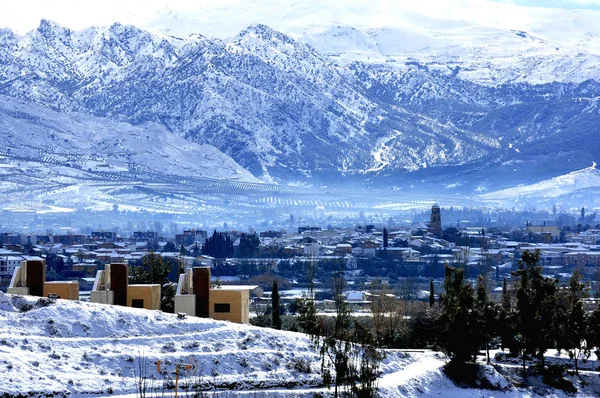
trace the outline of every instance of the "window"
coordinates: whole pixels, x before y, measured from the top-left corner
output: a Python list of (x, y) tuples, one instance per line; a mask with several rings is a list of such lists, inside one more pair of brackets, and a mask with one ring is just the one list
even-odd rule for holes
[(217, 313), (229, 313), (230, 311), (230, 304), (228, 303), (215, 303), (214, 306), (214, 312)]
[(135, 308), (144, 308), (144, 300), (142, 299), (132, 299), (132, 307)]

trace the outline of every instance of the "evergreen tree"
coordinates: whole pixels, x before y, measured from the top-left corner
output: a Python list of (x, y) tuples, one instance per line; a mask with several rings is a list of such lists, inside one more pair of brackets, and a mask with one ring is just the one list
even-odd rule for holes
[(489, 352), (492, 340), (496, 337), (498, 323), (497, 321), (500, 314), (500, 308), (494, 303), (489, 300), (485, 280), (481, 274), (478, 278), (475, 303), (475, 323), (477, 327), (475, 331), (480, 346), (485, 348), (487, 363), (490, 364), (490, 356)]
[(177, 251), (176, 247), (174, 243), (169, 241), (164, 246), (162, 252), (177, 252)]
[(498, 323), (501, 347), (503, 349), (508, 349), (513, 353), (519, 352), (518, 347), (515, 345), (516, 341), (515, 337), (516, 333), (515, 321), (516, 319), (516, 314), (512, 307), (512, 303), (510, 291), (508, 290), (506, 278), (503, 281), (502, 298), (501, 307), (499, 315), (499, 321)]
[(507, 282), (505, 278), (503, 279), (502, 298), (502, 309), (507, 312), (511, 311), (512, 306), (510, 293), (507, 286)]
[(590, 349), (585, 342), (587, 336), (588, 320), (583, 305), (583, 300), (586, 296), (585, 285), (581, 282), (581, 278), (579, 272), (575, 271), (570, 279), (568, 288), (562, 289), (558, 292), (558, 299), (555, 301), (561, 305), (556, 311), (555, 328), (557, 332), (557, 349), (567, 351), (571, 359), (574, 359), (575, 368), (576, 374), (579, 374), (579, 359), (582, 354), (586, 359), (591, 353)]
[(517, 295), (517, 321), (516, 325), (518, 349), (522, 356), (523, 370), (525, 374), (526, 355), (532, 355), (538, 357), (542, 370), (545, 365), (545, 352), (555, 344), (556, 336), (552, 326), (554, 326), (556, 281), (543, 277), (541, 268), (538, 264), (540, 256), (539, 250), (532, 252), (526, 250), (522, 255), (518, 270), (513, 273), (521, 279)]
[(596, 306), (593, 312), (590, 316), (586, 336), (587, 343), (590, 350), (593, 348), (595, 349), (595, 353), (598, 358), (600, 358), (600, 301), (598, 301)]
[(388, 244), (388, 232), (386, 228), (384, 228), (383, 231), (383, 244), (384, 250), (387, 250)]
[(183, 244), (180, 247), (179, 253), (183, 256), (191, 254), (189, 252), (189, 250), (188, 252)]
[(271, 306), (272, 310), (272, 326), (274, 329), (281, 330), (280, 302), (280, 298), (278, 288), (278, 284), (276, 280), (273, 281), (271, 298), (272, 304)]
[(195, 257), (199, 256), (201, 252), (201, 250), (197, 243), (195, 243), (193, 248), (192, 251), (192, 255)]
[(255, 256), (258, 251), (260, 245), (260, 241), (258, 236), (255, 232), (254, 234), (242, 234), (240, 238), (240, 242), (238, 248), (238, 256), (244, 258), (249, 258)]
[(62, 257), (60, 257), (57, 255), (52, 253), (48, 253), (46, 257), (46, 261), (47, 269), (50, 270), (54, 270), (59, 278), (62, 276), (60, 274), (64, 271), (65, 267), (65, 263)]
[(434, 306), (435, 298), (434, 293), (434, 289), (433, 280), (430, 280), (430, 284), (429, 301), (429, 306), (432, 307)]
[(460, 363), (473, 362), (480, 348), (480, 341), (475, 337), (476, 330), (475, 315), (473, 311), (474, 306), (473, 289), (471, 285), (465, 282), (464, 277), (464, 269), (446, 266), (446, 276), (444, 282), (445, 293), (442, 303), (442, 313), (440, 317), (440, 333), (438, 337), (438, 343), (443, 351), (451, 358), (451, 362)]
[(174, 304), (175, 290), (174, 285), (169, 281), (168, 277), (172, 267), (170, 263), (164, 261), (163, 257), (159, 254), (151, 252), (142, 257), (139, 262), (130, 269), (129, 283), (134, 284), (161, 284), (161, 309), (165, 312), (174, 312)]
[(228, 234), (218, 233), (215, 229), (212, 236), (208, 238), (205, 242), (202, 247), (202, 253), (219, 259), (230, 257), (233, 253), (233, 244), (229, 235)]
[(298, 313), (297, 321), (302, 332), (307, 334), (310, 336), (313, 343), (318, 340), (321, 330), (317, 313), (316, 307), (313, 300), (308, 298), (297, 299), (295, 304), (297, 315)]

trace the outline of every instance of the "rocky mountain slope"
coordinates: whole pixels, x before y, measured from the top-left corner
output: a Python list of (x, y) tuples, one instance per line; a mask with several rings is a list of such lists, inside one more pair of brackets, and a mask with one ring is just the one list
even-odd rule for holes
[[(266, 21), (279, 29), (255, 23), (230, 36), (231, 28), (204, 21), (208, 16), (224, 23), (223, 7), (211, 3), (202, 13), (193, 11), (184, 15), (172, 10), (158, 14), (145, 24), (160, 34), (121, 24), (75, 31), (43, 19), (38, 28), (22, 36), (6, 29), (0, 31), (0, 93), (45, 106), (61, 112), (78, 112), (136, 125), (157, 124), (190, 142), (213, 145), (264, 182), (334, 185), (412, 186), (417, 181), (453, 193), (485, 192), (538, 181), (580, 169), (597, 160), (600, 85), (595, 67), (600, 53), (593, 38), (600, 34), (600, 13), (590, 11), (532, 10), (497, 3), (467, 1), (447, 7), (436, 1), (433, 10), (417, 4), (387, 11), (381, 3), (366, 9), (363, 2), (351, 2), (343, 13), (340, 2), (333, 1), (325, 7), (336, 18), (315, 18), (313, 25), (306, 22), (318, 7), (314, 2), (288, 4), (289, 9), (261, 0), (251, 12), (241, 12), (233, 27), (245, 21)], [(194, 26), (220, 37), (211, 38), (191, 33)], [(377, 16), (388, 14), (385, 24), (374, 22)], [(257, 10), (273, 6), (273, 11), (261, 15)], [(563, 32), (547, 24), (558, 23)], [(456, 10), (466, 10), (461, 20)]]

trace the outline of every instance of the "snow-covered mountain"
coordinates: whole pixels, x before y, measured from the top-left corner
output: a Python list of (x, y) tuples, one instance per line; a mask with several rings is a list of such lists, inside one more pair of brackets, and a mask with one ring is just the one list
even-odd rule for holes
[(209, 1), (196, 8), (174, 5), (135, 21), (143, 27), (183, 37), (193, 33), (222, 38), (232, 37), (248, 25), (259, 23), (264, 24), (312, 46), (321, 53), (339, 62), (357, 61), (375, 63), (388, 63), (402, 68), (406, 62), (417, 62), (435, 70), (486, 85), (520, 82), (540, 84), (557, 81), (568, 82), (579, 82), (600, 77), (597, 66), (600, 56), (600, 12), (587, 10), (566, 10), (525, 7), (484, 0), (434, 0), (390, 2), (382, 0), (332, 0), (325, 2), (317, 0), (261, 0), (253, 1), (234, 0), (230, 1)]
[(0, 92), (32, 101), (63, 111), (80, 111), (133, 123), (158, 122), (193, 141), (212, 144), (229, 155), (257, 176), (280, 181), (337, 173), (359, 174), (388, 168), (394, 170), (413, 170), (430, 166), (460, 164), (480, 158), (498, 143), (482, 134), (451, 128), (414, 112), (387, 106), (365, 95), (365, 88), (350, 69), (336, 65), (311, 48), (263, 25), (250, 26), (228, 41), (193, 36), (184, 40), (155, 36), (135, 28), (117, 25), (106, 28), (74, 32), (44, 20), (39, 28), (22, 37), (5, 32), (6, 67), (0, 77), (3, 82)]
[(155, 33), (121, 24), (75, 31), (43, 19), (38, 28), (23, 35), (0, 29), (0, 94), (29, 101), (63, 112), (77, 112), (142, 126), (153, 122), (190, 142), (212, 145), (264, 182), (322, 185), (369, 184), (379, 186), (414, 186), (415, 181), (454, 193), (495, 191), (521, 184), (529, 184), (577, 170), (597, 161), (600, 87), (598, 69), (600, 47), (595, 39), (600, 33), (600, 12), (532, 9), (484, 1), (466, 0), (458, 2), (427, 1), (390, 7), (384, 2), (301, 2), (263, 0), (252, 2), (209, 2), (199, 8), (163, 10), (138, 22)]

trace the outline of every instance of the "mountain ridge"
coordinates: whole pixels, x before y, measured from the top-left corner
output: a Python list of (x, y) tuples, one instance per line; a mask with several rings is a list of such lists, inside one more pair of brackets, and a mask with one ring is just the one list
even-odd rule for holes
[[(10, 38), (0, 43), (0, 94), (23, 99), (64, 112), (79, 112), (137, 125), (156, 123), (188, 141), (213, 145), (263, 181), (282, 184), (334, 185), (341, 184), (408, 186), (419, 180), (454, 193), (493, 191), (565, 174), (596, 160), (597, 146), (593, 138), (600, 115), (597, 99), (600, 95), (600, 82), (593, 80), (536, 84), (517, 82), (492, 86), (460, 77), (460, 71), (449, 64), (444, 72), (415, 60), (401, 66), (366, 62), (339, 62), (311, 45), (262, 24), (253, 24), (229, 39), (214, 39), (197, 35), (181, 39), (120, 24), (74, 32), (49, 21), (42, 21), (39, 28), (23, 36), (4, 30), (0, 34)], [(554, 160), (543, 154), (550, 152)]]

